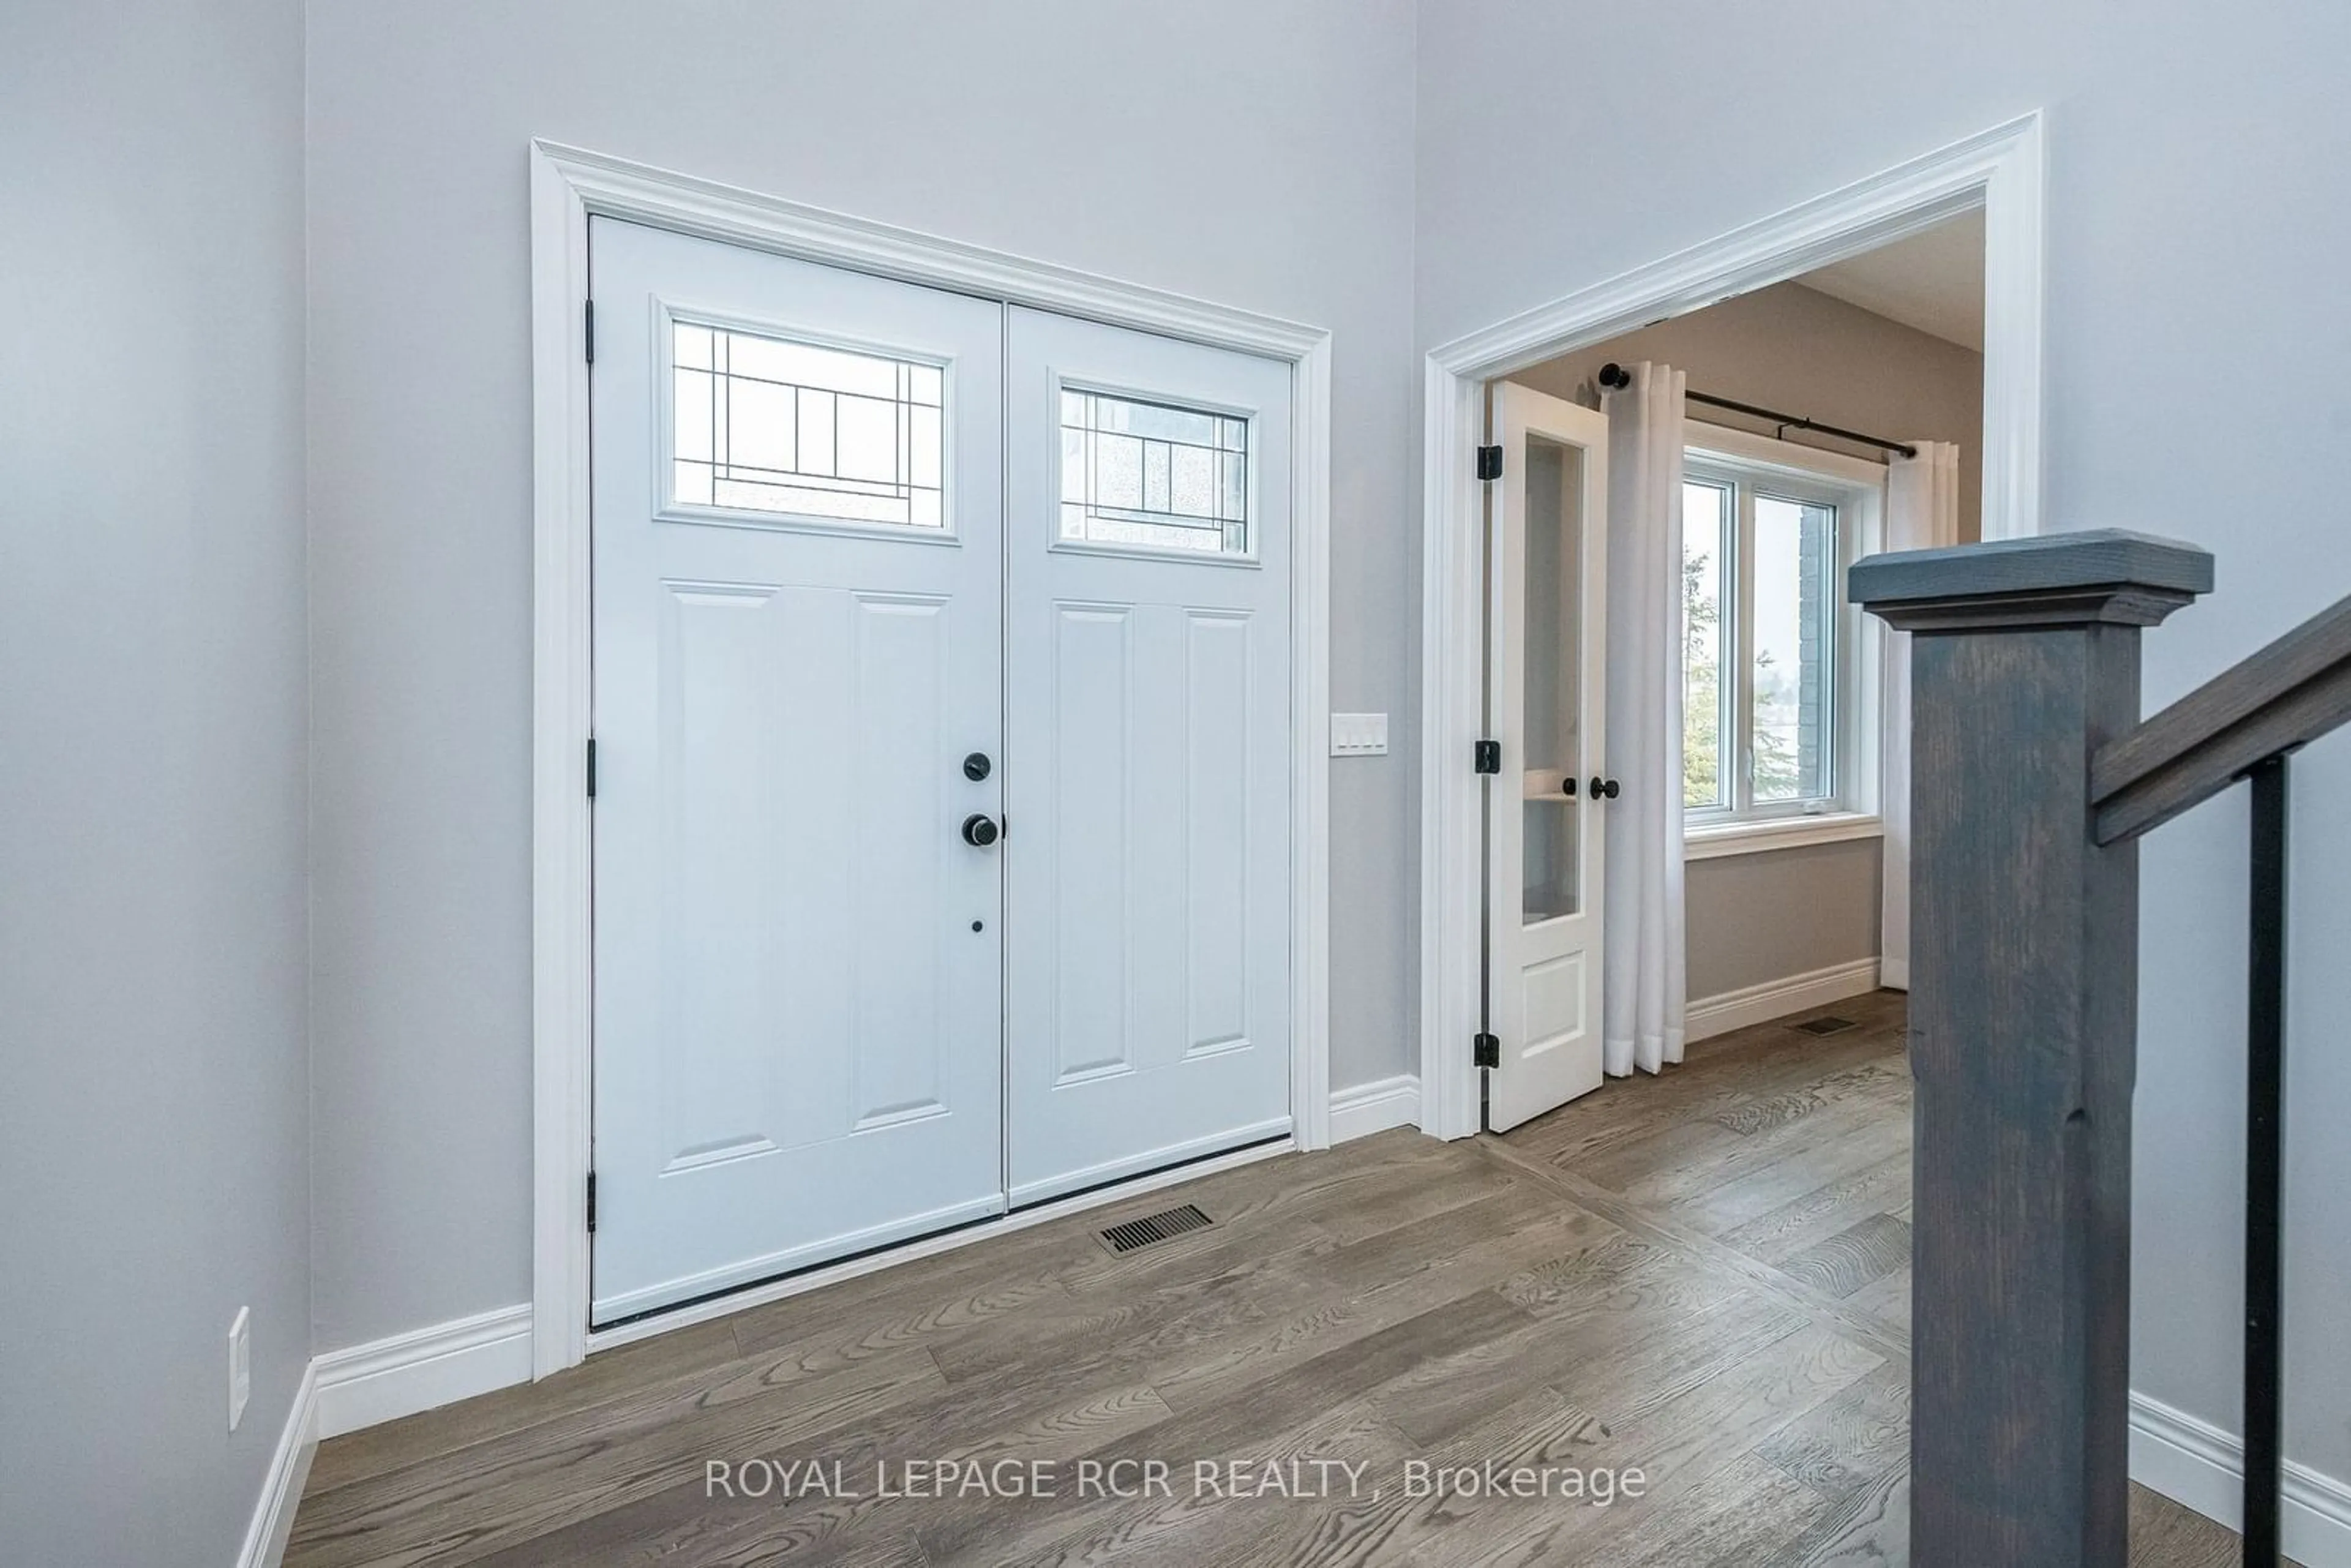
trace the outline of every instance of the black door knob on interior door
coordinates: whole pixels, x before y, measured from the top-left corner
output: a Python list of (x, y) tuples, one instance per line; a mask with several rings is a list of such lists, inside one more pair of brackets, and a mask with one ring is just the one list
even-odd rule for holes
[(989, 847), (997, 842), (1000, 835), (999, 825), (986, 814), (975, 813), (966, 817), (961, 826), (961, 835), (966, 842), (975, 847)]
[(1603, 799), (1614, 800), (1620, 793), (1620, 785), (1615, 779), (1604, 779), (1595, 775), (1590, 781), (1590, 796), (1593, 799)]

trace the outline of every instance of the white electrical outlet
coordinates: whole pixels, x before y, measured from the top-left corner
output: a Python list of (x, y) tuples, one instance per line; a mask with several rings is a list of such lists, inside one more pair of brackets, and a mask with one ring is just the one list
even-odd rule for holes
[(1331, 717), (1331, 756), (1344, 757), (1386, 755), (1388, 748), (1387, 734), (1388, 716), (1384, 713), (1364, 714), (1334, 714)]
[(238, 1427), (249, 1399), (251, 1385), (250, 1317), (249, 1307), (240, 1307), (228, 1333), (229, 1385), (228, 1423), (231, 1432)]

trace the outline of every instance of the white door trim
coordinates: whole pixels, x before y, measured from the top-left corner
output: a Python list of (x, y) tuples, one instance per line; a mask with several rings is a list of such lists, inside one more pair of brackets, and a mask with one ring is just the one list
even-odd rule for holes
[(598, 214), (1288, 361), (1295, 366), (1292, 407), (1294, 570), (1292, 593), (1291, 1108), (1298, 1147), (1325, 1147), (1330, 1134), (1328, 964), (1329, 478), (1330, 333), (1322, 329), (883, 225), (544, 141), (531, 144), (534, 502), (533, 928), (534, 1194), (533, 1368), (538, 1377), (580, 1363), (590, 1347), (584, 1200), (590, 1126), (590, 839), (582, 768), (590, 709), (588, 373), (586, 359), (587, 218)]
[(1472, 745), (1479, 736), (1482, 623), (1479, 486), (1473, 465), (1486, 381), (1879, 246), (1974, 207), (1986, 211), (1986, 336), (1984, 403), (1984, 537), (2027, 537), (2042, 531), (2043, 120), (2037, 111), (1438, 347), (1425, 365), (1421, 995), (1422, 1126), (1440, 1137), (1461, 1137), (1478, 1131), (1479, 1104), (1470, 1040), (1478, 1026), (1481, 842)]

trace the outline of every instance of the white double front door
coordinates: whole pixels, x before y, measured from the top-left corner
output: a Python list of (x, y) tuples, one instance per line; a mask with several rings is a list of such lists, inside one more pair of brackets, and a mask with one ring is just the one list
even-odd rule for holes
[(593, 1322), (601, 1325), (1290, 1131), (1290, 366), (600, 218), (591, 220), (595, 952)]

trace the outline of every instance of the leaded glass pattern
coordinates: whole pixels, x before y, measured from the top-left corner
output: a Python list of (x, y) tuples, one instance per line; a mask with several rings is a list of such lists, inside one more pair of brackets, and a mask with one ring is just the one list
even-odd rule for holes
[(937, 365), (679, 320), (673, 328), (674, 500), (679, 504), (777, 513), (841, 522), (945, 528), (944, 371)]
[(1077, 543), (1229, 555), (1249, 554), (1248, 420), (1240, 416), (1066, 387), (1061, 393), (1061, 539)]

